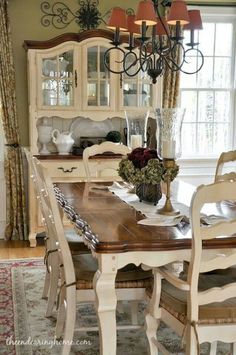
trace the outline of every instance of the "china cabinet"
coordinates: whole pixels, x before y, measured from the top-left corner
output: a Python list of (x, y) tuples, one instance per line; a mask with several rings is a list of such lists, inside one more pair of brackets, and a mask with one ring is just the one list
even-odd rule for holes
[[(52, 141), (43, 136), (43, 132), (51, 132), (57, 128), (62, 133), (76, 127), (79, 120), (87, 120), (96, 124), (101, 123), (108, 119), (111, 121), (115, 118), (120, 118), (121, 122), (125, 116), (125, 110), (136, 110), (145, 107), (150, 111), (150, 117), (155, 117), (153, 107), (160, 106), (160, 83), (153, 85), (143, 71), (131, 78), (110, 73), (105, 67), (103, 61), (104, 53), (111, 46), (110, 42), (114, 39), (111, 31), (101, 29), (86, 31), (78, 34), (72, 33), (61, 35), (53, 39), (45, 41), (25, 41), (24, 46), (27, 51), (28, 65), (29, 126), (30, 137), (30, 150), (32, 154), (38, 155), (49, 169), (53, 181), (82, 181), (85, 177), (81, 158), (69, 155), (55, 154), (56, 148)], [(36, 245), (35, 237), (39, 227), (37, 208), (33, 192), (33, 188), (30, 183), (29, 189), (30, 233), (29, 238), (32, 246)], [(110, 54), (109, 60), (115, 65), (119, 58), (114, 54)], [(117, 130), (123, 130), (122, 124)], [(114, 159), (114, 164), (118, 164), (118, 160)], [(77, 136), (72, 137), (77, 143)], [(81, 131), (80, 136), (86, 135)]]

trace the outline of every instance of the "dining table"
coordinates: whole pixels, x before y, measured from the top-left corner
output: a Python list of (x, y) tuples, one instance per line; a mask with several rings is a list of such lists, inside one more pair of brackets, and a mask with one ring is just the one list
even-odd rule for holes
[[(86, 182), (64, 183), (56, 183), (56, 189), (60, 196), (61, 205), (74, 224), (78, 231), (78, 235), (82, 235), (84, 242), (98, 261), (98, 269), (94, 277), (94, 289), (96, 296), (96, 305), (99, 326), (100, 354), (105, 355), (115, 355), (117, 351), (116, 312), (117, 299), (115, 289), (115, 279), (118, 270), (129, 264), (140, 265), (147, 269), (161, 266), (180, 261), (190, 261), (191, 253), (191, 224), (188, 223), (190, 202), (196, 187), (181, 181), (176, 181), (172, 184), (171, 201), (180, 208), (181, 212), (186, 214), (187, 221), (181, 222), (176, 225), (148, 225), (139, 223), (146, 219), (145, 210), (145, 203), (139, 201), (137, 197), (126, 191), (126, 200), (118, 190), (109, 188), (104, 184), (89, 188), (89, 193), (85, 193), (88, 187)], [(236, 247), (236, 234), (230, 238), (221, 237), (203, 242), (204, 253), (222, 253)], [(236, 206), (226, 201), (218, 205), (208, 206), (206, 212), (216, 216), (222, 215), (230, 218), (236, 214)], [(159, 205), (164, 204), (165, 195), (162, 200), (157, 206), (151, 206), (152, 217), (158, 216)], [(150, 204), (146, 204), (148, 212)]]

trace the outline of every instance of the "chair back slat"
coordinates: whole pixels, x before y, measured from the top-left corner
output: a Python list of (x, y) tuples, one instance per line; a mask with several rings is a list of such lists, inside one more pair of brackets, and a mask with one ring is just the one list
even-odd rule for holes
[(216, 239), (220, 236), (224, 236), (224, 238), (231, 238), (236, 231), (236, 211), (233, 219), (221, 219), (215, 225), (205, 226), (201, 226), (201, 213), (204, 208), (209, 208), (209, 204), (214, 204), (214, 207), (221, 212), (224, 211), (225, 202), (230, 199), (231, 205), (236, 204), (236, 181), (220, 181), (213, 184), (199, 186), (192, 198), (190, 209), (190, 215), (192, 230), (192, 249), (190, 262), (188, 272), (187, 280), (190, 286), (188, 314), (188, 319), (197, 321), (198, 317), (199, 305), (215, 302), (220, 302), (230, 297), (230, 292), (236, 292), (236, 285), (214, 287), (203, 291), (199, 291), (198, 286), (198, 282), (201, 272), (207, 272), (220, 269), (224, 269), (235, 265), (236, 257), (236, 253), (233, 248), (231, 252), (227, 249), (226, 254), (219, 255), (219, 250), (215, 255), (212, 253), (205, 253), (203, 249), (203, 240)]
[(209, 226), (205, 227), (201, 227), (201, 236), (202, 240), (209, 240), (217, 237), (218, 236), (224, 236), (226, 230), (228, 236), (232, 235), (236, 233), (236, 219), (232, 220), (231, 220), (223, 222), (219, 222), (214, 225)]
[(218, 160), (215, 175), (215, 182), (225, 180), (231, 180), (235, 181), (236, 179), (236, 171), (231, 172), (223, 173), (223, 170), (227, 167), (228, 163), (235, 162), (236, 162), (236, 150), (232, 151), (224, 152), (222, 152)]
[(83, 160), (86, 176), (88, 182), (95, 181), (115, 181), (122, 180), (118, 175), (117, 171), (118, 165), (118, 159), (114, 160), (114, 159), (101, 160), (97, 162), (94, 160), (90, 160), (88, 159), (98, 154), (102, 154), (106, 152), (110, 152), (112, 153), (121, 155), (121, 158), (131, 152), (130, 148), (122, 144), (118, 144), (111, 142), (103, 142), (103, 143), (86, 148), (83, 153)]
[(227, 299), (232, 298), (232, 296), (236, 294), (236, 283), (232, 283), (221, 287), (222, 288), (211, 288), (210, 290), (199, 292), (198, 297), (198, 304), (201, 305), (209, 304), (215, 302), (222, 302)]
[(53, 245), (57, 247), (60, 264), (63, 264), (63, 271), (65, 279), (66, 284), (70, 284), (75, 282), (75, 275), (71, 252), (66, 238), (58, 204), (55, 195), (52, 181), (46, 169), (37, 158), (33, 157), (30, 160), (32, 169), (36, 175), (36, 179), (38, 186), (39, 197), (41, 205), (41, 209), (44, 217), (45, 225), (47, 230), (47, 234), (51, 246)]
[(216, 256), (210, 259), (208, 259), (205, 261), (201, 261), (200, 269), (199, 272), (202, 273), (212, 271), (217, 269), (219, 265), (222, 265), (222, 269), (224, 269), (228, 268), (235, 263), (236, 257), (236, 252), (233, 252), (232, 249), (231, 250), (229, 253), (225, 252), (218, 254), (216, 252)]

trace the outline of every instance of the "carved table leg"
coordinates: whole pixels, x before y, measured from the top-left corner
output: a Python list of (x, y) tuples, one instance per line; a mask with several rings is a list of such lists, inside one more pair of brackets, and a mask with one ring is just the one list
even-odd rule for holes
[(113, 268), (105, 256), (105, 260), (101, 263), (102, 265), (96, 273), (93, 280), (96, 297), (96, 309), (98, 317), (99, 327), (100, 349), (100, 355), (116, 355), (116, 308), (117, 302), (115, 288), (115, 279), (117, 271), (116, 268)]

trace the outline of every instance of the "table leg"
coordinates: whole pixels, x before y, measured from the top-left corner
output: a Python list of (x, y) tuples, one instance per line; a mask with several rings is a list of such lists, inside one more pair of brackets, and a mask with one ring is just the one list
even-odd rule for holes
[(96, 309), (98, 318), (99, 328), (100, 350), (100, 355), (116, 355), (116, 347), (117, 343), (116, 334), (116, 310), (117, 302), (115, 289), (115, 285), (116, 271), (111, 271), (102, 271), (98, 270), (95, 275), (93, 280), (96, 297)]

